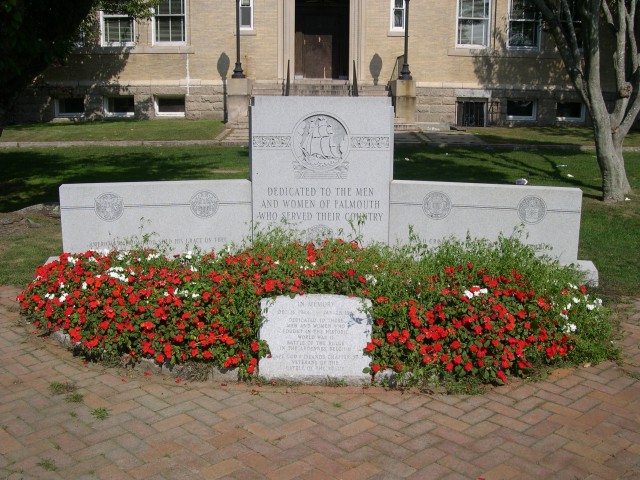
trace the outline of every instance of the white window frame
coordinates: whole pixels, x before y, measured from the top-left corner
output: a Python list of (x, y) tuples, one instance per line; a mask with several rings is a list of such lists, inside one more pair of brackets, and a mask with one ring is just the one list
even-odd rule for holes
[[(540, 49), (541, 41), (541, 22), (539, 16), (536, 18), (516, 18), (512, 16), (513, 12), (513, 5), (515, 0), (509, 0), (509, 13), (507, 39), (507, 48), (514, 50), (527, 50), (534, 51)], [(529, 23), (535, 23), (536, 37), (536, 45), (511, 45), (511, 32), (513, 24), (526, 24)], [(520, 0), (524, 2), (532, 2), (532, 0)]]
[[(492, 0), (488, 0), (488, 10), (485, 17), (464, 17), (460, 16), (461, 4), (464, 0), (457, 0), (456, 19), (456, 48), (488, 48), (491, 28), (492, 4)], [(460, 23), (465, 20), (482, 20), (485, 24), (485, 29), (483, 43), (481, 44), (473, 44), (461, 43), (459, 42), (460, 34)]]
[[(254, 0), (240, 0), (240, 29), (244, 31), (250, 31), (254, 29)], [(250, 24), (248, 25), (242, 24), (242, 9), (249, 9), (250, 13)]]
[[(168, 45), (179, 46), (187, 44), (187, 33), (188, 29), (187, 22), (188, 15), (187, 14), (187, 4), (186, 0), (181, 0), (182, 4), (183, 12), (182, 14), (162, 14), (158, 13), (159, 5), (156, 9), (155, 15), (153, 16), (152, 27), (152, 31), (153, 45)], [(158, 17), (182, 17), (183, 21), (183, 38), (180, 40), (158, 40), (157, 37), (159, 32), (158, 27)]]
[[(396, 7), (396, 0), (390, 0), (390, 31), (395, 32), (404, 32), (406, 23), (406, 0), (402, 0), (402, 7)], [(395, 25), (395, 14), (397, 10), (402, 10), (402, 25), (400, 26)]]
[(507, 112), (507, 120), (522, 121), (533, 121), (537, 120), (537, 114), (538, 104), (537, 100), (519, 99), (507, 99), (507, 110), (508, 108), (508, 102), (532, 102), (532, 115), (509, 115)]
[[(60, 98), (54, 98), (54, 116), (57, 118), (81, 118), (85, 116), (86, 106), (84, 97), (64, 97)], [(60, 110), (60, 102), (65, 100), (68, 98), (82, 98), (83, 102), (83, 111), (75, 113), (62, 113)]]
[[(126, 15), (118, 14), (108, 14), (101, 11), (100, 14), (100, 34), (101, 46), (105, 47), (116, 46), (135, 46), (136, 32), (136, 24), (135, 20), (131, 17)], [(106, 27), (105, 20), (113, 18), (127, 19), (131, 25), (131, 33), (132, 41), (107, 41), (106, 36)]]
[(116, 117), (129, 118), (134, 117), (135, 113), (135, 99), (134, 102), (134, 111), (130, 112), (113, 112), (109, 107), (110, 100), (113, 98), (123, 97), (134, 98), (133, 95), (123, 95), (121, 96), (115, 95), (111, 96), (105, 96), (103, 100), (104, 110), (105, 115), (109, 117)]
[[(154, 98), (154, 104), (155, 112), (156, 116), (163, 117), (186, 117), (186, 97), (183, 95), (155, 95)], [(180, 98), (184, 100), (185, 107), (183, 112), (161, 112), (159, 108), (159, 99), (168, 99), (171, 98)]]
[(573, 102), (564, 102), (558, 101), (556, 107), (556, 114), (557, 112), (557, 105), (561, 103), (573, 103), (580, 104), (580, 117), (560, 117), (556, 115), (556, 120), (560, 122), (575, 123), (581, 123), (585, 122), (586, 116), (586, 111), (585, 104), (577, 101)]

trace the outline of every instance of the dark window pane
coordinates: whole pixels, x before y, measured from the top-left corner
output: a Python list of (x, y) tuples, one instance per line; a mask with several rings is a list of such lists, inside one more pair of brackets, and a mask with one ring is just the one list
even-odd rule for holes
[(76, 97), (74, 98), (62, 98), (58, 100), (59, 114), (64, 114), (68, 115), (72, 114), (75, 115), (84, 113), (84, 98), (80, 97)]
[(558, 102), (556, 112), (556, 117), (561, 118), (571, 118), (578, 119), (582, 118), (582, 104), (578, 102)]
[(120, 114), (134, 113), (135, 107), (134, 101), (134, 97), (130, 96), (126, 97), (112, 97), (108, 99), (108, 107), (109, 113)]
[(158, 113), (185, 113), (185, 101), (184, 97), (157, 97)]

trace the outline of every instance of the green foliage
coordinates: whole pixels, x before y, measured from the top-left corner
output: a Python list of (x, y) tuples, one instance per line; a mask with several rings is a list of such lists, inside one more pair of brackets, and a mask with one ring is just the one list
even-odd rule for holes
[(59, 469), (58, 468), (55, 463), (52, 459), (45, 458), (38, 462), (37, 465), (48, 471), (56, 471)]
[(99, 420), (105, 420), (109, 415), (108, 410), (104, 407), (99, 407), (94, 409), (91, 413), (93, 416)]
[[(256, 233), (254, 243), (227, 248), (217, 254), (190, 252), (168, 258), (156, 250), (144, 248), (122, 252), (67, 254), (36, 271), (37, 277), (18, 298), (24, 314), (46, 331), (63, 329), (90, 359), (128, 355), (134, 358), (150, 358), (161, 364), (191, 363), (236, 369), (240, 378), (248, 378), (257, 373), (258, 360), (269, 353), (269, 346), (258, 337), (262, 316), (260, 301), (266, 297), (320, 293), (344, 295), (371, 300), (369, 315), (373, 323), (372, 340), (363, 349), (372, 359), (367, 371), (374, 379), (383, 374), (395, 385), (445, 384), (450, 391), (461, 381), (467, 391), (476, 391), (475, 383), (504, 383), (509, 375), (529, 377), (537, 368), (558, 362), (596, 362), (617, 357), (607, 313), (600, 301), (589, 296), (579, 271), (559, 265), (534, 248), (521, 244), (517, 234), (494, 241), (447, 241), (433, 249), (415, 237), (409, 246), (393, 248), (382, 245), (360, 246), (356, 240), (325, 239), (318, 244), (291, 241), (300, 236), (292, 229), (280, 228)], [(193, 368), (193, 378), (208, 377), (208, 368)]]
[(74, 392), (76, 388), (75, 384), (68, 382), (64, 383), (55, 381), (50, 383), (49, 388), (51, 392), (55, 395), (59, 395)]

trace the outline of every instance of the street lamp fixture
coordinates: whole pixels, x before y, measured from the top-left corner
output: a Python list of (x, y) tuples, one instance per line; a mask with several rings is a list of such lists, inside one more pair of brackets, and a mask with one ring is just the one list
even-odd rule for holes
[[(236, 0), (236, 61), (234, 70), (231, 78), (246, 78), (243, 72), (242, 65), (240, 59), (240, 0)], [(406, 45), (405, 48), (406, 51)]]
[(401, 80), (412, 80), (411, 73), (409, 69), (408, 58), (408, 42), (409, 20), (409, 10), (410, 0), (405, 0), (405, 14), (404, 37), (404, 52), (403, 65), (398, 78)]

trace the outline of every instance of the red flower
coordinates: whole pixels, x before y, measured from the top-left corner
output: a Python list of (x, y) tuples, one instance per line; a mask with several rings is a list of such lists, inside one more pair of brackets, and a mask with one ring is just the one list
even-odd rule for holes
[(371, 368), (371, 370), (375, 373), (379, 372), (380, 369), (380, 365), (378, 364), (373, 364)]

